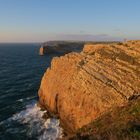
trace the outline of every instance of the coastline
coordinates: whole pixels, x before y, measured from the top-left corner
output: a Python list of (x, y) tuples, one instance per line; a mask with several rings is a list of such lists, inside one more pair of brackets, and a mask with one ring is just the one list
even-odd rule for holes
[[(53, 58), (51, 63), (51, 67), (47, 69), (47, 70), (43, 77), (39, 91), (39, 102), (48, 109), (50, 113), (56, 114), (60, 117), (61, 123), (64, 128), (65, 132), (69, 132), (74, 135), (80, 129), (84, 126), (89, 124), (96, 119), (100, 118), (101, 114), (105, 114), (115, 107), (122, 107), (130, 103), (139, 97), (139, 88), (138, 83), (139, 79), (132, 79), (131, 86), (133, 85), (134, 90), (133, 91), (128, 88), (124, 93), (121, 91), (125, 91), (118, 86), (107, 82), (108, 80), (104, 77), (96, 73), (91, 70), (88, 77), (93, 73), (96, 77), (95, 81), (94, 79), (94, 84), (89, 85), (84, 84), (84, 92), (77, 85), (74, 87), (69, 87), (79, 81), (73, 81), (73, 77), (77, 76), (79, 70), (79, 66), (82, 67), (88, 62), (83, 61), (83, 56), (88, 57), (92, 60), (96, 62), (96, 58), (99, 62), (100, 59), (110, 65), (112, 70), (115, 70), (115, 66), (110, 64), (121, 62), (125, 66), (127, 64), (127, 71), (128, 69), (126, 81), (132, 77), (137, 77), (139, 65), (139, 48), (140, 44), (139, 41), (128, 41), (128, 42), (112, 44), (106, 45), (108, 44), (87, 44), (81, 53), (70, 53), (65, 55), (58, 58)], [(94, 85), (97, 81), (100, 78), (99, 85), (107, 86), (107, 88), (100, 87), (99, 90), (103, 95), (98, 99), (95, 94), (95, 88), (89, 97), (87, 98), (87, 90), (91, 88), (91, 85), (94, 87)], [(105, 110), (101, 107), (97, 110), (93, 108), (95, 105), (93, 101), (91, 105), (92, 96), (96, 100), (101, 103), (96, 106), (107, 105)], [(86, 109), (88, 107), (93, 114), (89, 114), (89, 116), (86, 116)], [(80, 105), (82, 95), (84, 99), (86, 96), (86, 101)], [(109, 96), (104, 103), (102, 101), (105, 96)], [(131, 67), (135, 70), (131, 72), (128, 68)], [(109, 93), (104, 94), (102, 88)], [(117, 75), (121, 77), (124, 76), (121, 73)], [(75, 116), (72, 120), (72, 113)], [(107, 53), (111, 50), (112, 54)], [(110, 105), (105, 103), (106, 102), (111, 103)], [(77, 120), (82, 122), (78, 124)], [(86, 117), (81, 119), (80, 116)], [(100, 70), (104, 70), (105, 66)], [(66, 71), (68, 67), (70, 71)], [(92, 84), (92, 80), (90, 77), (90, 81)], [(127, 87), (127, 84), (122, 85)], [(110, 71), (111, 74), (115, 73)], [(116, 89), (114, 90), (112, 87), (112, 86)], [(79, 112), (80, 110), (80, 114), (76, 114)], [(132, 55), (135, 54), (135, 57)], [(111, 88), (110, 89), (110, 84), (111, 84)], [(80, 92), (77, 90), (81, 90)], [(90, 119), (86, 118), (90, 117)], [(89, 133), (88, 132), (83, 133)], [(78, 68), (77, 66), (78, 63)], [(89, 107), (88, 106), (89, 103)]]

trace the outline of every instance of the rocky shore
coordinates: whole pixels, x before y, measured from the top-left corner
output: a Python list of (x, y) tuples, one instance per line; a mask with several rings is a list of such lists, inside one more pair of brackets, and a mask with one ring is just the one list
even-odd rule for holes
[[(136, 104), (135, 101), (137, 102), (137, 112), (139, 115), (140, 109), (138, 99), (140, 95), (140, 41), (130, 41), (122, 43), (102, 44), (85, 43), (83, 51), (78, 53), (74, 52), (65, 55), (60, 57), (54, 57), (51, 63), (51, 67), (47, 69), (42, 79), (39, 91), (39, 100), (40, 104), (46, 108), (50, 112), (59, 116), (62, 124), (66, 131), (72, 134), (76, 133), (81, 137), (74, 136), (73, 139), (80, 139), (84, 138), (84, 134), (89, 137), (96, 133), (92, 128), (97, 128), (96, 125), (91, 125), (92, 122), (94, 122), (100, 118), (102, 120), (107, 117), (101, 117), (107, 114), (113, 114), (113, 109), (118, 109), (118, 112), (120, 111), (125, 107), (131, 110), (132, 104)], [(132, 120), (135, 120), (137, 117), (137, 122), (140, 128), (140, 119), (136, 116), (128, 113), (126, 109), (126, 117), (128, 115), (133, 116)], [(112, 115), (108, 116), (108, 121), (110, 118), (114, 123), (115, 126), (118, 122), (115, 123), (116, 119), (112, 119)], [(104, 125), (101, 123), (104, 126), (109, 124), (104, 123)], [(120, 116), (117, 112), (116, 116)], [(101, 134), (96, 137), (98, 139)], [(101, 129), (104, 130), (105, 126)], [(123, 118), (119, 119), (123, 121)], [(124, 123), (125, 127), (127, 125)], [(129, 116), (126, 120), (128, 120)], [(91, 130), (87, 129), (90, 128)]]

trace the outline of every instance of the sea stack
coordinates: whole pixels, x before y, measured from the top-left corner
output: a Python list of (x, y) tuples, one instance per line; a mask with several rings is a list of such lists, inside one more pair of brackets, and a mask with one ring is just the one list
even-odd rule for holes
[(61, 122), (66, 129), (72, 132), (74, 132), (85, 125), (89, 124), (91, 122), (107, 112), (111, 109), (115, 107), (119, 107), (123, 106), (130, 101), (137, 98), (140, 94), (140, 41), (129, 41), (125, 43), (107, 44), (100, 44), (96, 45), (92, 44), (85, 44), (84, 48), (82, 52), (78, 53), (73, 52), (60, 57), (54, 57), (51, 63), (51, 67), (47, 69), (42, 79), (41, 84), (39, 91), (39, 101), (41, 105), (42, 105), (51, 112), (59, 115)]
[(43, 46), (41, 46), (39, 51), (39, 55), (42, 55), (40, 56), (44, 55), (44, 50)]

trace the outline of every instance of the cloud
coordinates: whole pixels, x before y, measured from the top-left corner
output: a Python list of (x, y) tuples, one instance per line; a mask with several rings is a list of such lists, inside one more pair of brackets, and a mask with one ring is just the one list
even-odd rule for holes
[(114, 37), (107, 34), (95, 34), (97, 35), (92, 34), (88, 34), (83, 31), (82, 33), (74, 34), (61, 34), (63, 33), (59, 34), (51, 33), (47, 34), (31, 33), (16, 33), (16, 31), (13, 35), (13, 33), (4, 33), (0, 34), (0, 42), (43, 42), (53, 40), (71, 40), (75, 41), (73, 40), (82, 41), (119, 41), (123, 39), (119, 37)]
[(117, 28), (115, 28), (114, 31), (117, 32), (121, 32), (121, 29)]
[(107, 34), (99, 34), (95, 35), (91, 34), (57, 34), (55, 35), (51, 35), (51, 37), (48, 37), (48, 40), (77, 40), (81, 41), (79, 40), (86, 41), (118, 41), (123, 39), (119, 37), (114, 37)]

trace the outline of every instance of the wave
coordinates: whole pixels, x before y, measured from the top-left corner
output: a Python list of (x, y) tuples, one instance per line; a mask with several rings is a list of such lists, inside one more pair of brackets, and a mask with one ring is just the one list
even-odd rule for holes
[[(28, 138), (31, 138), (36, 137), (36, 139), (41, 140), (56, 140), (58, 138), (62, 138), (63, 134), (63, 130), (60, 126), (60, 123), (58, 119), (52, 118), (44, 119), (43, 117), (46, 112), (47, 111), (42, 111), (40, 107), (38, 107), (36, 101), (33, 101), (33, 102), (27, 105), (25, 110), (22, 111), (13, 115), (12, 117), (7, 120), (3, 121), (0, 125), (4, 124), (5, 123), (11, 124), (16, 122), (25, 126), (26, 126), (26, 129), (21, 131), (26, 131), (26, 134)], [(14, 134), (18, 132), (19, 132), (18, 128), (12, 128), (10, 127), (5, 130), (9, 133), (10, 133)]]

